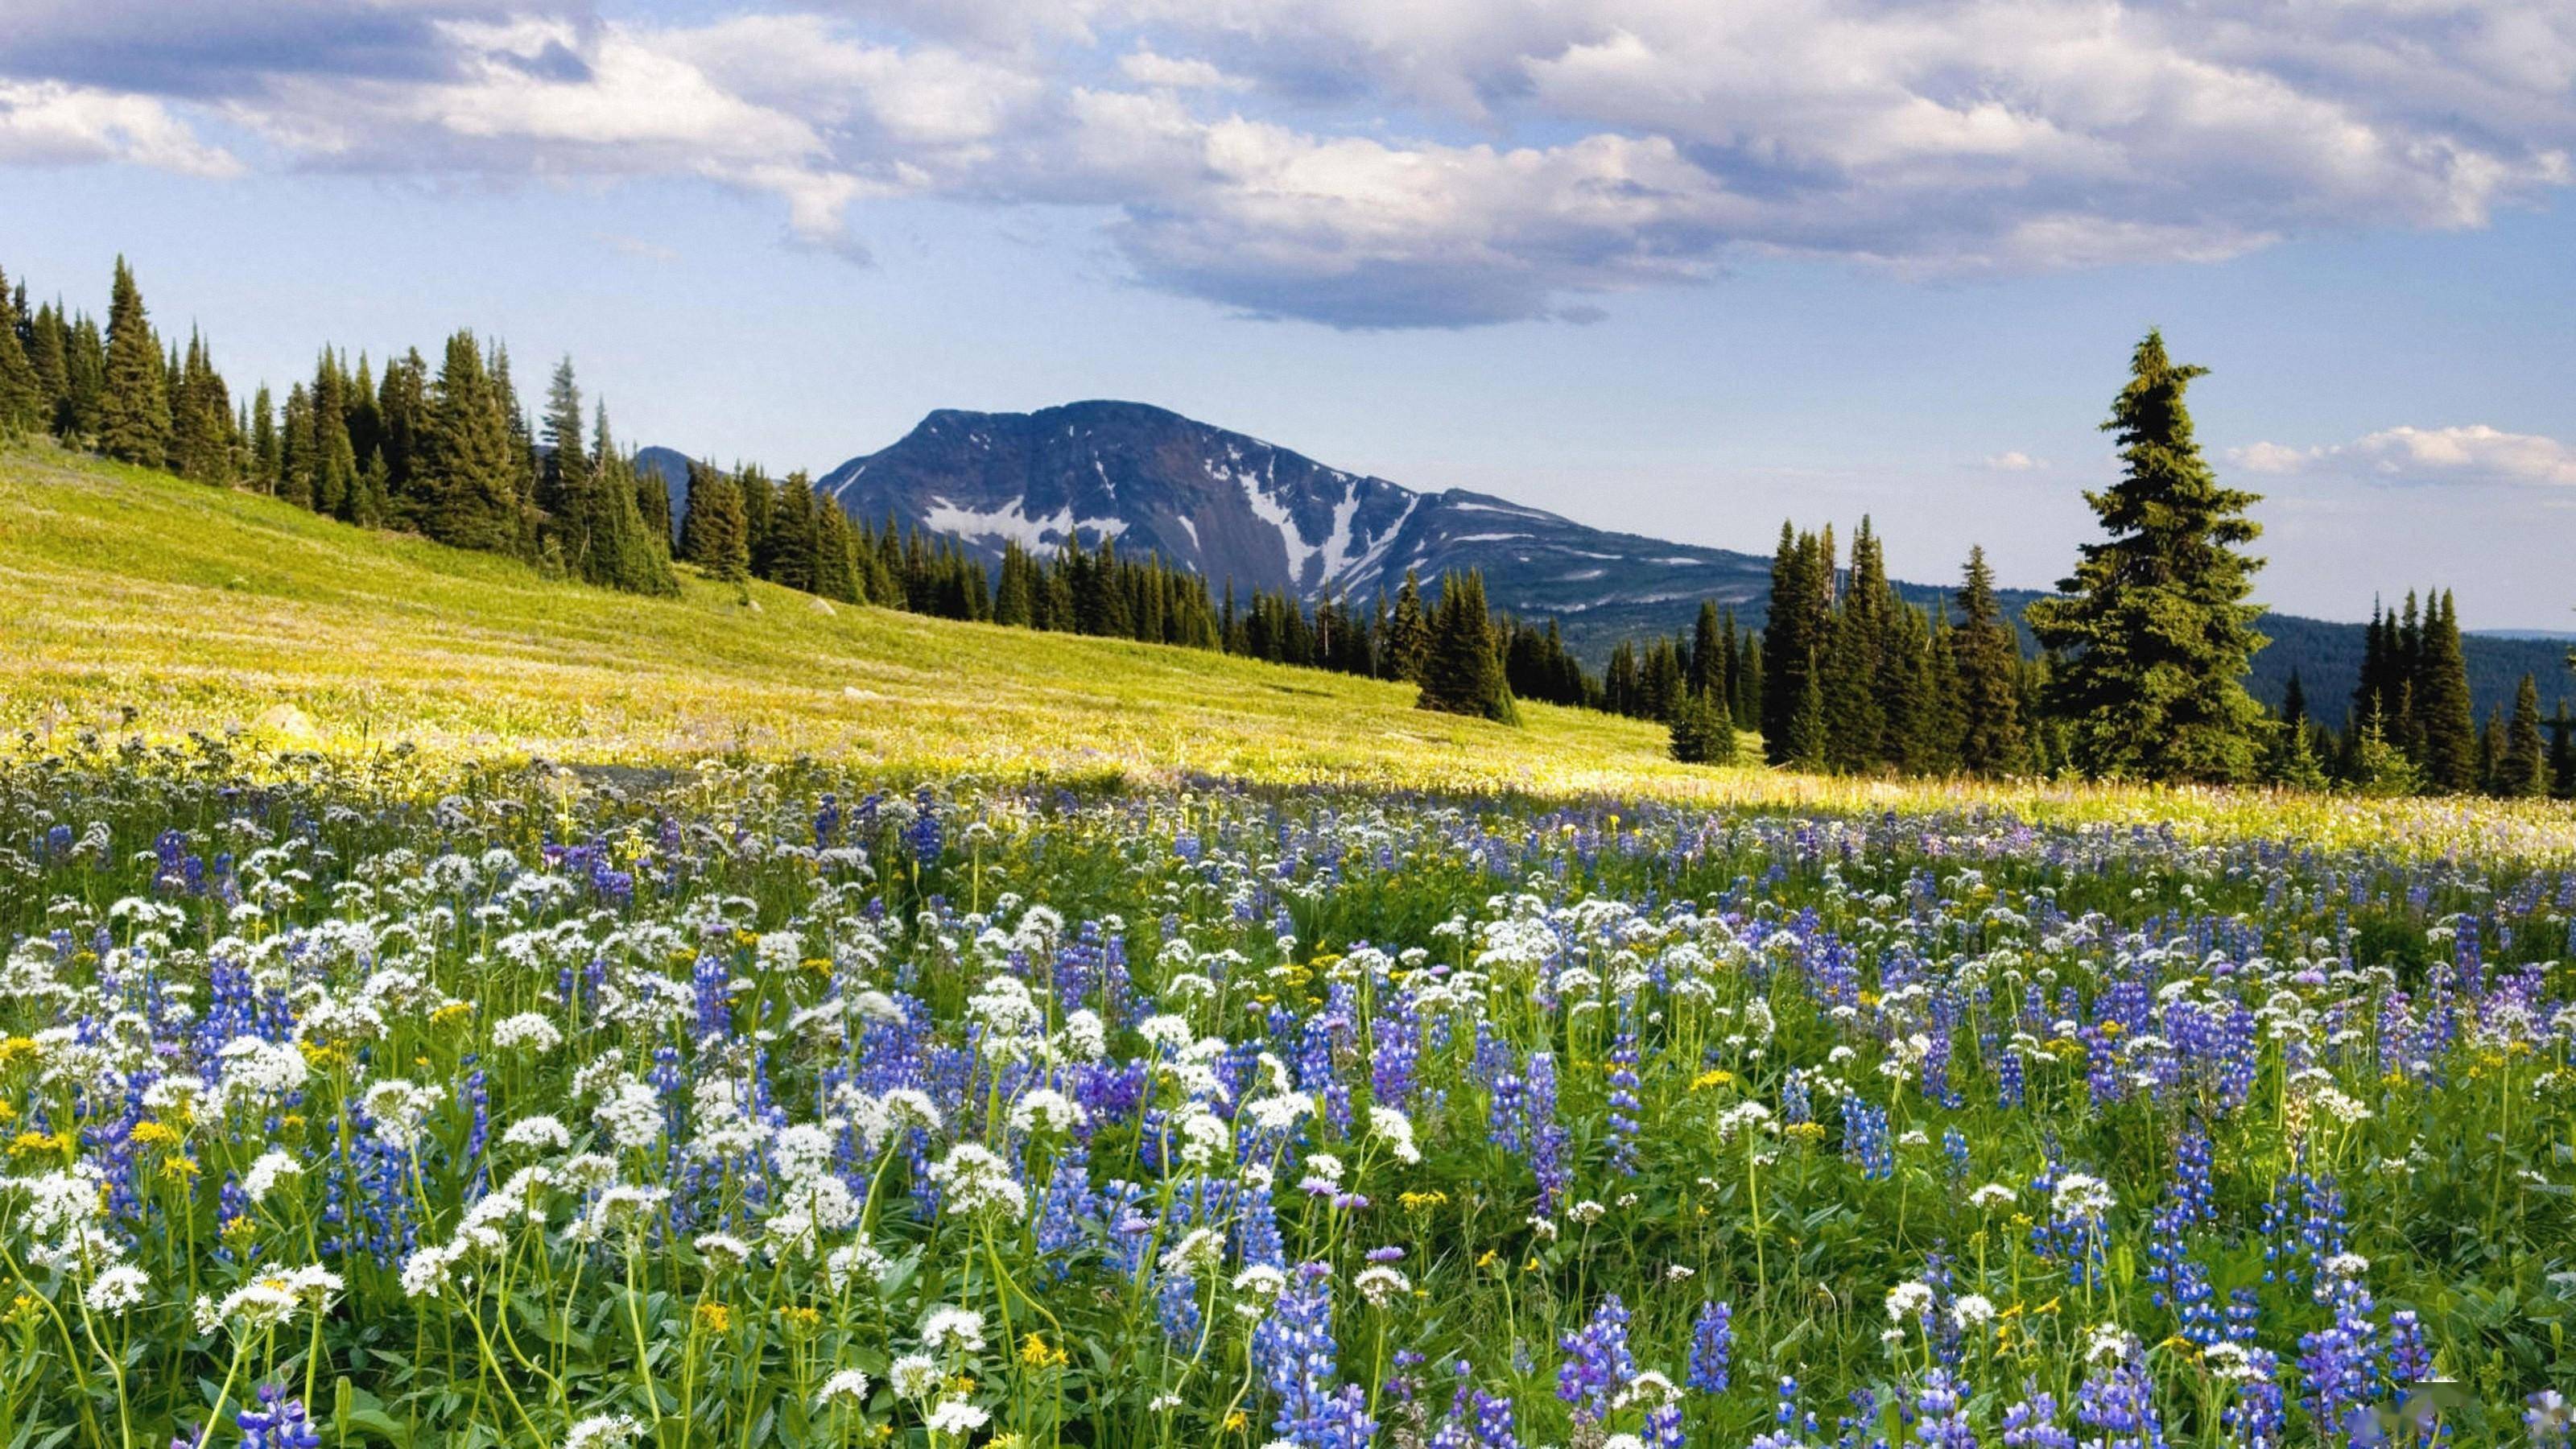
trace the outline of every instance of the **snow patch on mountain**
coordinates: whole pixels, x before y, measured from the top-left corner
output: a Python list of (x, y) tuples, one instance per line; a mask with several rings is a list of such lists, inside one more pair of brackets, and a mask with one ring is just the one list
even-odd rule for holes
[(1087, 530), (1092, 538), (1118, 536), (1127, 529), (1127, 521), (1115, 518), (1078, 518), (1070, 503), (1051, 515), (1032, 517), (1024, 513), (1024, 500), (1015, 499), (999, 509), (977, 510), (957, 506), (945, 497), (937, 497), (922, 512), (922, 522), (928, 529), (971, 539), (1013, 541), (1034, 552), (1044, 553)]

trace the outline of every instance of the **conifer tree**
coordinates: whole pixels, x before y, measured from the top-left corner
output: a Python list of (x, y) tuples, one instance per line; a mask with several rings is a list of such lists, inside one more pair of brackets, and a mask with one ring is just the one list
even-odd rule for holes
[(170, 430), (170, 413), (165, 364), (131, 270), (120, 254), (115, 264), (98, 421), (99, 450), (114, 459), (158, 467), (167, 460)]
[(291, 385), (283, 414), (280, 450), (280, 476), (276, 493), (279, 498), (302, 507), (313, 507), (316, 433), (312, 395), (302, 382)]
[(750, 576), (750, 554), (742, 491), (735, 477), (694, 461), (690, 466), (683, 529), (683, 556), (720, 582), (745, 583)]
[(258, 388), (251, 407), (249, 431), (250, 469), (250, 485), (259, 491), (272, 494), (278, 491), (282, 461), (281, 442), (270, 389), (264, 384)]
[(814, 555), (814, 592), (835, 601), (855, 603), (864, 601), (853, 562), (851, 529), (847, 516), (835, 498), (818, 497)]
[(2548, 761), (2542, 736), (2536, 677), (2526, 673), (2518, 684), (2513, 711), (2499, 751), (2493, 793), (2510, 798), (2526, 798), (2546, 794), (2550, 784)]
[(69, 364), (70, 332), (57, 306), (46, 304), (33, 315), (26, 341), (26, 350), (36, 381), (40, 402), (39, 427), (66, 437), (72, 436)]
[(1955, 597), (1962, 619), (1951, 632), (1959, 726), (1959, 764), (1970, 773), (1989, 776), (2014, 773), (2028, 768), (2029, 743), (2023, 728), (2020, 692), (2021, 663), (2018, 640), (2010, 624), (2003, 619), (1992, 576), (1981, 546), (1972, 546), (1960, 587)]
[(1883, 651), (1888, 590), (1879, 543), (1866, 516), (1852, 537), (1850, 572), (1827, 627), (1821, 664), (1824, 705), (1824, 757), (1829, 768), (1848, 773), (1869, 770), (1886, 758), (1886, 722), (1878, 692), (1888, 667)]
[(1825, 752), (1825, 698), (1818, 675), (1831, 619), (1833, 552), (1829, 532), (1822, 538), (1797, 532), (1785, 520), (1773, 564), (1768, 611), (1762, 639), (1760, 666), (1764, 681), (1761, 722), (1767, 758), (1775, 764), (1823, 765)]
[(22, 331), (30, 330), (30, 323), (20, 315), (21, 308), (8, 291), (5, 276), (0, 274), (0, 440), (41, 431), (48, 425), (48, 401), (35, 367), (22, 340)]
[(1695, 624), (1689, 659), (1688, 683), (1691, 692), (1699, 694), (1717, 693), (1722, 699), (1726, 674), (1724, 658), (1725, 650), (1717, 607), (1713, 600), (1702, 599)]
[(2220, 486), (2199, 453), (2183, 394), (2206, 369), (2172, 362), (2159, 332), (2151, 331), (2132, 355), (2132, 374), (2104, 428), (2118, 433), (2126, 475), (2108, 490), (2085, 494), (2110, 538), (2084, 547), (2076, 571), (2059, 585), (2064, 596), (2033, 602), (2026, 616), (2043, 644), (2064, 654), (2064, 670), (2053, 680), (2052, 701), (2068, 722), (2076, 762), (2088, 775), (2230, 782), (2253, 774), (2264, 713), (2242, 686), (2253, 655), (2266, 641), (2252, 626), (2261, 608), (2246, 601), (2259, 560), (2241, 551), (2261, 530), (2245, 513), (2257, 495)]
[(1480, 570), (1444, 574), (1429, 626), (1429, 637), (1418, 704), (1422, 709), (1478, 716), (1510, 725), (1519, 721), (1502, 665)]
[[(550, 438), (548, 463), (564, 458), (569, 466), (554, 486), (567, 516), (554, 526), (560, 555), (576, 577), (597, 585), (633, 593), (666, 596), (677, 592), (677, 581), (670, 568), (667, 538), (648, 527), (637, 505), (639, 491), (631, 459), (617, 448), (603, 404), (593, 409), (591, 442), (585, 451), (578, 436), (578, 396), (574, 396), (568, 412), (551, 401), (546, 425)], [(570, 441), (569, 449), (552, 444), (556, 434)]]
[(524, 550), (518, 458), (509, 414), (514, 406), (496, 385), (473, 333), (460, 330), (448, 340), (439, 374), (431, 392), (418, 469), (422, 501), (417, 524), (431, 539), (453, 546), (516, 555)]
[(364, 506), (354, 448), (347, 429), (348, 380), (337, 357), (327, 348), (319, 359), (311, 396), (314, 422), (312, 506), (316, 511), (351, 521), (369, 521), (357, 519)]
[(388, 363), (377, 389), (377, 416), (380, 449), (385, 460), (388, 497), (388, 520), (399, 526), (426, 533), (425, 517), (430, 503), (424, 476), (422, 445), (429, 419), (428, 376), (425, 360), (415, 348)]
[(2417, 756), (2427, 788), (2442, 793), (2469, 793), (2481, 787), (2477, 727), (2454, 600), (2447, 589), (2438, 596), (2427, 596), (2421, 627), (2420, 648), (2413, 688), (2412, 715), (2420, 744)]
[[(65, 438), (86, 444), (101, 438), (107, 414), (108, 371), (106, 341), (96, 321), (84, 313), (71, 323), (66, 338), (66, 376), (63, 415), (58, 430)], [(155, 376), (158, 372), (158, 352), (146, 345), (140, 364)]]
[(1709, 689), (1688, 689), (1672, 713), (1669, 725), (1669, 748), (1672, 758), (1681, 763), (1732, 764), (1738, 751), (1734, 728), (1717, 694)]
[(535, 499), (545, 535), (560, 540), (567, 564), (578, 574), (588, 575), (579, 555), (586, 545), (587, 496), (595, 483), (592, 461), (584, 448), (585, 415), (572, 361), (568, 355), (559, 362), (550, 379), (541, 424), (542, 453)]
[(1418, 579), (1414, 570), (1407, 568), (1389, 618), (1386, 643), (1387, 677), (1404, 682), (1419, 682), (1428, 656), (1429, 632)]

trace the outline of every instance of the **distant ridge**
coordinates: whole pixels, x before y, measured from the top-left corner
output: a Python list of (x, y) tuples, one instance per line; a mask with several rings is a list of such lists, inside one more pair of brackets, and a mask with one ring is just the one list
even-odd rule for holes
[[(1529, 619), (1555, 619), (1573, 649), (1597, 667), (1618, 640), (1689, 629), (1702, 598), (1735, 610), (1740, 622), (1758, 626), (1767, 608), (1770, 557), (1599, 529), (1504, 498), (1460, 489), (1422, 493), (1386, 479), (1337, 470), (1286, 448), (1144, 403), (1095, 399), (1023, 413), (934, 410), (893, 445), (835, 466), (815, 486), (857, 520), (947, 534), (991, 562), (1011, 540), (1043, 553), (1074, 537), (1091, 546), (1106, 536), (1124, 553), (1152, 553), (1200, 572), (1214, 588), (1289, 590), (1306, 600), (1391, 593), (1410, 567), (1429, 584), (1445, 569), (1481, 568), (1494, 605)], [(2275, 642), (2257, 657), (2250, 687), (2276, 705), (2295, 669), (2320, 717), (2338, 721), (2359, 672), (2362, 626), (2267, 614), (2259, 625)], [(2522, 672), (2540, 677), (2544, 702), (2572, 689), (2556, 637), (2479, 634), (2464, 641), (2478, 710), (2507, 705)], [(687, 456), (658, 446), (638, 456), (672, 491), (674, 520), (683, 512)], [(1933, 603), (1948, 585), (1899, 585), (1920, 602)], [(2016, 610), (2038, 593), (2019, 589), (2003, 597)]]

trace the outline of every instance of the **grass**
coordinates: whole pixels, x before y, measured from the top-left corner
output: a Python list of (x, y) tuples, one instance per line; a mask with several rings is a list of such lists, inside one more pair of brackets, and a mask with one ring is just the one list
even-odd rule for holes
[(523, 564), (337, 523), (264, 497), (206, 487), (37, 445), (0, 453), (0, 723), (19, 749), (50, 749), (85, 731), (161, 738), (235, 730), (274, 747), (350, 756), (406, 743), (442, 760), (681, 765), (710, 756), (817, 756), (890, 775), (1163, 779), (1211, 774), (1255, 783), (1643, 798), (1819, 810), (1997, 807), (2031, 818), (2172, 825), (2219, 834), (2411, 841), (2436, 852), (2496, 848), (2561, 856), (2576, 847), (2576, 814), (2565, 806), (2356, 801), (2237, 792), (2020, 783), (1859, 781), (1673, 764), (1661, 726), (1525, 701), (1518, 730), (1415, 710), (1412, 688), (1194, 651), (977, 625), (823, 602), (758, 582), (747, 595), (693, 576), (677, 600), (645, 600), (551, 580)]

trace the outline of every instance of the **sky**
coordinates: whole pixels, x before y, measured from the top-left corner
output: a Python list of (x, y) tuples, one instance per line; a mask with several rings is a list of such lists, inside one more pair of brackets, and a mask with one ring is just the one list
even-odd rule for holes
[(2081, 492), (2118, 476), (2101, 420), (2147, 327), (2209, 373), (2191, 392), (2202, 444), (2225, 480), (2263, 493), (2259, 599), (2292, 612), (2351, 620), (2410, 587), (2453, 586), (2469, 628), (2576, 629), (2576, 7), (2559, 0), (2199, 0), (2184, 6), (2077, 0), (1405, 0), (818, 0), (637, 4), (567, 0), (6, 0), (12, 39), (0, 52), (0, 267), (41, 294), (102, 311), (111, 257), (129, 256), (160, 326), (202, 326), (236, 387), (304, 375), (324, 341), (381, 355), (468, 326), (509, 343), (526, 388), (566, 354), (626, 441), (815, 472), (890, 443), (933, 407), (1018, 410), (1094, 396), (1145, 400), (1419, 489), (1469, 487), (1649, 535), (1766, 552), (1784, 516), (1809, 526), (1873, 516), (1900, 577), (1942, 580), (1981, 542), (2007, 584), (2046, 587), (2093, 532)]

